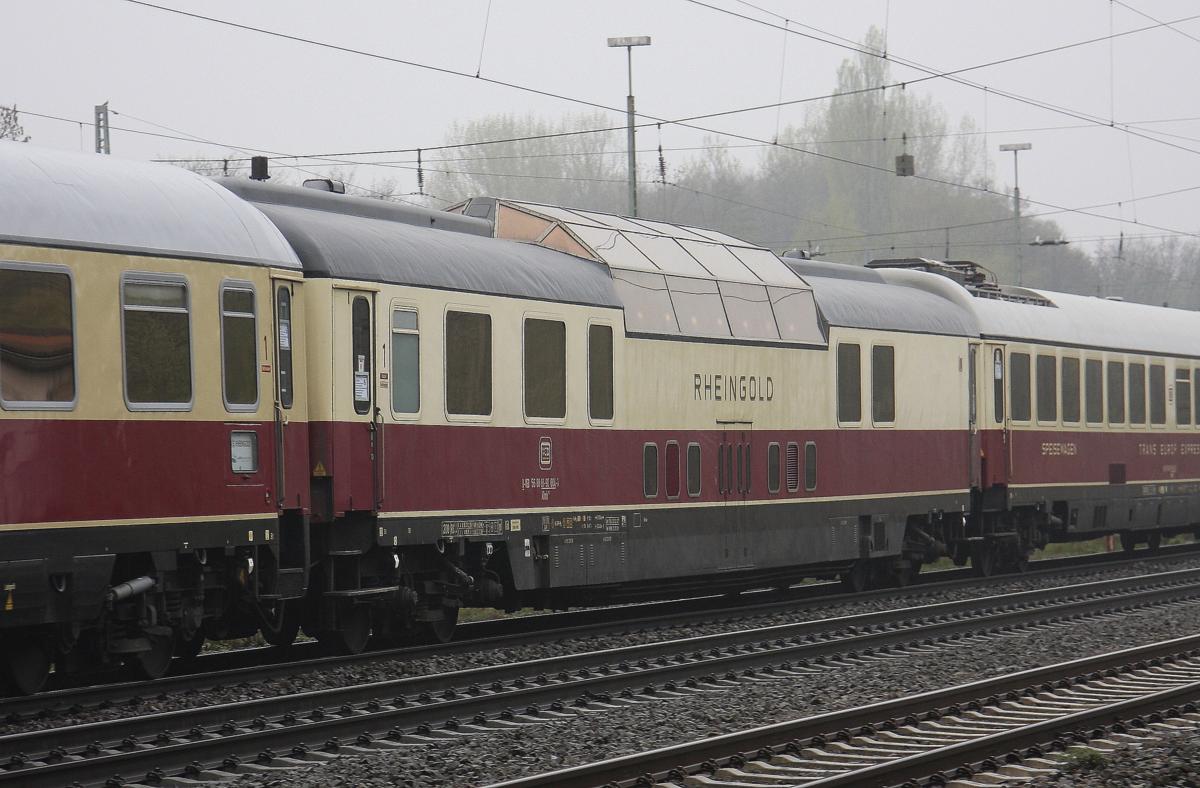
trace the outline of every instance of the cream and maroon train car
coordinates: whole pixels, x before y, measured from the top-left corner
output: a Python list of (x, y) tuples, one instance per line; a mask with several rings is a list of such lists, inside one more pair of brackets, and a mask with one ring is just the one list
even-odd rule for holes
[[(165, 671), (175, 638), (195, 649), (203, 627), (219, 621), (254, 632), (260, 625), (248, 610), (233, 611), (248, 598), (269, 610), (280, 593), (303, 594), (303, 554), (294, 554), (291, 575), (280, 549), (280, 515), (300, 517), (307, 504), (305, 397), (290, 381), (304, 374), (303, 355), (277, 353), (273, 325), (302, 336), (303, 322), (288, 318), (288, 296), (301, 277), (299, 262), (278, 231), (262, 214), (210, 181), (175, 168), (41, 150), (27, 145), (0, 143), (0, 534), (0, 665), (21, 691), (37, 689), (53, 659), (64, 669), (125, 660), (153, 675)], [(276, 412), (281, 397), (291, 410)]]
[(1200, 524), (1200, 433), (1196, 416), (1200, 385), (1200, 316), (1196, 312), (1044, 291), (1024, 291), (1019, 297), (974, 299), (987, 358), (988, 398), (983, 436), (986, 510), (1008, 509), (1027, 513), (1018, 523), (1045, 528), (1045, 538), (1056, 540), (1119, 532), (1126, 550), (1143, 541), (1155, 548), (1163, 536)]

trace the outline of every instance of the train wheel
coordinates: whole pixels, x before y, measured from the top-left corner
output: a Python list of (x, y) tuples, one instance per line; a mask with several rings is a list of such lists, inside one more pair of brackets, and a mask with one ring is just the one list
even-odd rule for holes
[(25, 695), (35, 694), (43, 688), (48, 678), (50, 666), (50, 656), (44, 643), (38, 638), (30, 636), (17, 638), (10, 634), (13, 639), (3, 650), (3, 664), (0, 668), (3, 672), (3, 686), (15, 693)]
[(174, 646), (174, 653), (176, 657), (185, 660), (191, 660), (198, 656), (202, 649), (206, 639), (202, 631), (197, 630), (190, 637), (185, 635), (182, 631), (177, 631)]
[(433, 643), (448, 643), (452, 638), (456, 628), (459, 612), (459, 607), (442, 607), (443, 618), (437, 621), (425, 622), (423, 628)]
[(1122, 531), (1120, 534), (1120, 541), (1123, 552), (1131, 553), (1135, 550), (1137, 543), (1136, 537), (1134, 533), (1130, 531)]
[(150, 650), (136, 654), (129, 661), (130, 666), (138, 677), (146, 679), (157, 679), (165, 675), (170, 667), (171, 661), (174, 654), (175, 642), (174, 635), (151, 634), (147, 636), (151, 646)]
[(904, 588), (912, 584), (916, 579), (920, 571), (920, 565), (908, 564), (902, 567), (898, 567), (893, 569), (890, 577), (892, 585), (898, 588)]
[(851, 567), (840, 576), (840, 580), (843, 587), (846, 591), (853, 593), (857, 593), (861, 592), (867, 588), (869, 584), (871, 571), (867, 561), (861, 560), (855, 562)]
[(994, 574), (996, 566), (996, 548), (992, 543), (985, 541), (976, 543), (972, 546), (971, 555), (971, 564), (976, 574), (981, 577), (989, 577)]
[(1160, 531), (1152, 531), (1147, 536), (1147, 546), (1150, 551), (1156, 551), (1160, 549), (1162, 540), (1162, 535)]
[(264, 611), (264, 622), (260, 629), (263, 638), (270, 645), (278, 647), (286, 647), (292, 645), (300, 629), (300, 619), (295, 602), (286, 602), (281, 600), (274, 605), (270, 611)]
[(367, 646), (371, 635), (371, 611), (367, 605), (351, 605), (338, 618), (339, 630), (319, 633), (318, 638), (321, 642), (344, 654), (358, 654), (363, 652)]

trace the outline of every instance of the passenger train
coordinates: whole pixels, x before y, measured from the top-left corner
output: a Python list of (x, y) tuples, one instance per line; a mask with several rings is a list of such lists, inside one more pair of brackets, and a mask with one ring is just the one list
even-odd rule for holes
[(1200, 319), (1196, 313), (999, 285), (972, 263), (893, 259), (859, 267), (784, 257), (710, 229), (485, 197), (439, 212), (308, 188), (198, 176), (177, 168), (0, 142), (0, 665), (10, 692), (38, 692), (50, 672), (122, 667), (156, 677), (210, 640), (261, 634), (270, 644), (289, 644), (301, 630), (346, 653), (407, 638), (449, 639), (462, 606), (559, 607), (789, 585), (808, 577), (839, 577), (851, 588), (908, 582), (923, 564), (945, 554), (984, 573), (1020, 568), (1032, 550), (1049, 542), (1118, 533), (1127, 549), (1200, 524)]

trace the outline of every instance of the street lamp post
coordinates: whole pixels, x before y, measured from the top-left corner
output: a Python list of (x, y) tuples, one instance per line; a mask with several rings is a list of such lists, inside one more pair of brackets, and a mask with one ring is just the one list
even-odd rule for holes
[(1021, 143), (1003, 144), (999, 147), (1001, 152), (1012, 152), (1014, 157), (1014, 188), (1013, 192), (1014, 204), (1014, 220), (1015, 244), (1017, 252), (1017, 260), (1016, 281), (1017, 287), (1022, 285), (1023, 252), (1020, 237), (1021, 200), (1019, 186), (1018, 152), (1032, 149), (1031, 143)]
[(627, 113), (628, 178), (628, 187), (630, 215), (634, 217), (638, 216), (637, 203), (636, 174), (635, 123), (635, 103), (632, 82), (632, 48), (636, 46), (647, 46), (651, 44), (651, 38), (647, 36), (630, 36), (624, 37), (607, 38), (608, 47), (625, 47), (627, 51), (628, 78)]

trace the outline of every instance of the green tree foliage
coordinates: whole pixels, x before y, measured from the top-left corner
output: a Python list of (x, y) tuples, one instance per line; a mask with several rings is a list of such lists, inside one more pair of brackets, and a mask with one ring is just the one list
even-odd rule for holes
[(29, 142), (31, 138), (25, 132), (19, 121), (19, 114), (16, 104), (11, 107), (0, 106), (0, 140), (10, 140), (20, 142)]

